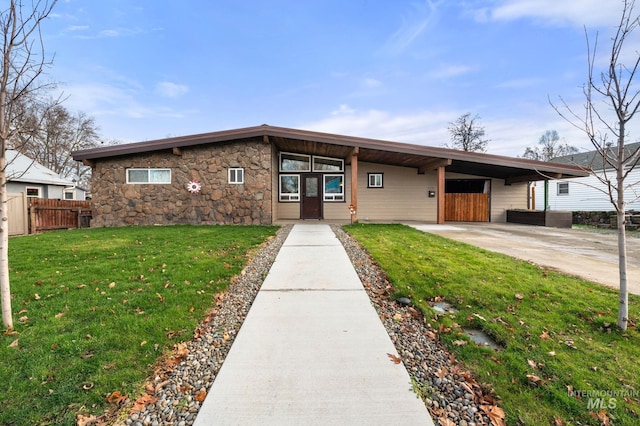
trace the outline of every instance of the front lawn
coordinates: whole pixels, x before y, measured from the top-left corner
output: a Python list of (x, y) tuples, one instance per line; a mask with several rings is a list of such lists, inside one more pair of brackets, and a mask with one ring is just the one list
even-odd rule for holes
[(100, 413), (110, 406), (105, 397), (115, 392), (134, 396), (140, 392), (144, 380), (152, 371), (154, 362), (177, 343), (191, 338), (194, 329), (213, 305), (213, 295), (225, 289), (233, 276), (239, 274), (254, 250), (277, 231), (277, 227), (243, 226), (172, 226), (87, 229), (46, 233), (40, 235), (12, 238), (9, 245), (10, 271), (15, 333), (0, 335), (0, 425), (75, 424), (77, 413)]
[[(345, 226), (346, 230), (359, 240), (388, 275), (396, 290), (396, 297), (408, 296), (420, 307), (444, 344), (477, 375), (479, 381), (490, 385), (496, 392), (507, 415), (507, 424), (548, 425), (593, 424), (640, 425), (640, 334), (636, 328), (640, 297), (630, 296), (631, 325), (625, 333), (616, 328), (618, 296), (617, 292), (589, 282), (549, 271), (535, 265), (399, 225), (354, 225)], [(461, 328), (482, 329), (505, 348), (498, 352), (472, 344)], [(435, 302), (449, 302), (458, 313), (437, 314), (430, 306)]]

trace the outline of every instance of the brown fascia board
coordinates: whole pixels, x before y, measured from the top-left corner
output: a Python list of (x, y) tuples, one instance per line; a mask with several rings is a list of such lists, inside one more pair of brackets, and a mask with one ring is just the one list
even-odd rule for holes
[(528, 170), (532, 170), (545, 174), (561, 174), (568, 177), (580, 177), (589, 175), (588, 171), (578, 166), (553, 163), (489, 154), (470, 152), (444, 148), (334, 134), (264, 125), (251, 127), (141, 142), (76, 151), (72, 153), (74, 160), (90, 160), (160, 150), (222, 142), (258, 137), (269, 136), (305, 140), (330, 144), (364, 148), (439, 158), (479, 163)]

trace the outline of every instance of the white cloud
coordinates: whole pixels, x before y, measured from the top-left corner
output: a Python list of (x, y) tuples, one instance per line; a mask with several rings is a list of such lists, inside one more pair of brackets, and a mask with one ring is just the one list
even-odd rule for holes
[(155, 89), (155, 93), (163, 97), (176, 98), (188, 93), (189, 89), (188, 86), (174, 83), (166, 81), (164, 81), (157, 84)]
[(432, 71), (428, 75), (429, 77), (437, 79), (445, 79), (454, 77), (472, 72), (474, 68), (469, 66), (463, 65), (443, 65), (438, 68)]
[(475, 16), (479, 21), (507, 21), (528, 18), (533, 18), (549, 25), (571, 25), (581, 27), (607, 26), (616, 25), (619, 20), (622, 7), (622, 3), (618, 1), (585, 0), (501, 0), (496, 7), (477, 9)]
[(435, 19), (438, 7), (441, 2), (434, 2), (431, 0), (426, 0), (421, 4), (413, 4), (413, 9), (408, 17), (403, 17), (402, 24), (398, 30), (389, 38), (383, 47), (381, 51), (393, 54), (397, 54), (401, 53), (411, 45), (425, 30)]
[(372, 78), (365, 78), (362, 83), (363, 83), (364, 86), (368, 88), (376, 88), (381, 86), (382, 84), (383, 83), (379, 80)]

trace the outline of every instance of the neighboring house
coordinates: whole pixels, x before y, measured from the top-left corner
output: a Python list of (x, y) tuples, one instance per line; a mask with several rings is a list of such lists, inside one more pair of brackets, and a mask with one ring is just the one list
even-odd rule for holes
[[(600, 181), (596, 176), (590, 176), (568, 180), (561, 179), (548, 182), (548, 209), (560, 211), (613, 211), (614, 209), (607, 192), (607, 186)], [(593, 170), (597, 175), (611, 181), (615, 184), (616, 170), (606, 166), (601, 155), (596, 150), (587, 152), (559, 157), (550, 161), (560, 164), (573, 165)], [(633, 185), (625, 191), (625, 199), (628, 203), (626, 207), (627, 210), (640, 210), (640, 165), (631, 171), (626, 179), (627, 184)], [(544, 211), (544, 182), (535, 182), (535, 209)], [(626, 145), (627, 152), (632, 152), (640, 146), (640, 142)]]
[(7, 181), (7, 192), (15, 194), (25, 193), (28, 198), (62, 199), (73, 200), (85, 200), (85, 191), (75, 185), (74, 181), (62, 178), (58, 174), (15, 150), (9, 149), (6, 152), (6, 157), (7, 165), (6, 169)]
[(263, 125), (246, 128), (77, 151), (72, 154), (74, 159), (92, 167), (92, 226), (144, 225), (182, 223), (203, 224), (233, 223), (250, 224), (270, 224), (281, 221), (307, 219), (378, 221), (422, 221), (442, 223), (449, 220), (505, 222), (507, 209), (527, 209), (529, 184), (542, 173), (556, 177), (587, 176), (579, 167), (507, 157)]

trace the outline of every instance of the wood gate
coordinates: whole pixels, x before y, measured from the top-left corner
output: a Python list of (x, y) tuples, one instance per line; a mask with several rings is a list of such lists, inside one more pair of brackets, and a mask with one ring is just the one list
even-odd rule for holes
[(28, 216), (28, 207), (27, 198), (25, 193), (7, 193), (8, 211), (7, 209), (9, 221), (9, 236), (20, 235), (25, 235), (29, 233)]
[(447, 193), (445, 196), (445, 221), (476, 222), (489, 222), (489, 194), (483, 193)]

